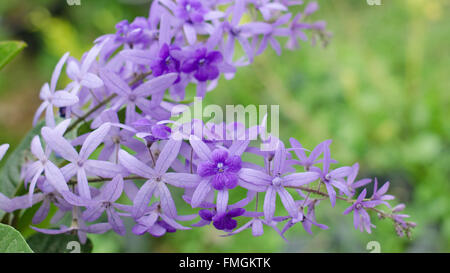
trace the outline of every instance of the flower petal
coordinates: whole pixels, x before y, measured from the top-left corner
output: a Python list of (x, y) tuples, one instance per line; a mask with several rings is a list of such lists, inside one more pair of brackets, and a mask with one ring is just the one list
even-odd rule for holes
[(191, 202), (191, 206), (194, 208), (198, 207), (205, 199), (212, 189), (211, 184), (208, 179), (205, 179), (201, 181), (195, 190), (193, 194)]
[(177, 216), (177, 212), (176, 207), (170, 192), (168, 188), (165, 184), (164, 182), (159, 182), (157, 188), (161, 203), (161, 206), (164, 212), (168, 215), (172, 217), (176, 217)]
[(320, 175), (319, 173), (315, 172), (304, 172), (300, 173), (296, 173), (287, 175), (283, 177), (283, 184), (284, 186), (297, 187), (310, 183), (318, 179)]
[(200, 183), (201, 179), (198, 175), (194, 174), (182, 173), (165, 173), (163, 177), (164, 182), (165, 182), (179, 188), (193, 188), (197, 186)]
[(264, 209), (264, 216), (266, 221), (271, 222), (274, 215), (275, 210), (276, 206), (276, 191), (273, 186), (269, 186), (266, 192), (265, 197), (263, 209)]
[(150, 178), (156, 175), (155, 171), (151, 168), (131, 155), (127, 152), (123, 150), (119, 150), (119, 163), (124, 167), (131, 173), (141, 176), (141, 177)]
[(160, 174), (164, 174), (169, 168), (173, 161), (175, 160), (178, 155), (181, 145), (182, 141), (180, 140), (176, 140), (171, 138), (165, 145), (160, 154), (158, 158), (156, 163), (155, 168), (156, 173)]
[(47, 144), (54, 151), (59, 155), (65, 159), (72, 162), (76, 162), (78, 158), (78, 154), (76, 151), (69, 142), (55, 131), (48, 127), (44, 127), (43, 129), (42, 127), (41, 133)]
[(145, 213), (146, 208), (147, 208), (151, 198), (157, 186), (157, 182), (153, 180), (148, 180), (140, 189), (137, 194), (133, 201), (133, 203), (134, 201), (132, 214), (133, 218), (138, 218), (144, 215)]
[(202, 140), (195, 136), (191, 136), (190, 139), (190, 143), (192, 147), (195, 152), (200, 158), (201, 159), (207, 161), (212, 161), (211, 156), (211, 151), (209, 148)]

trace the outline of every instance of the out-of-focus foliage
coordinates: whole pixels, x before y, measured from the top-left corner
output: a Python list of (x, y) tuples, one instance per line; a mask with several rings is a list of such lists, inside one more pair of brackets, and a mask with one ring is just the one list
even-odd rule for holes
[(28, 245), (20, 233), (12, 227), (8, 225), (0, 224), (0, 253), (31, 253), (33, 252)]
[[(210, 226), (188, 231), (179, 231), (161, 238), (139, 237), (129, 234), (123, 238), (112, 233), (90, 236), (96, 252), (140, 251), (161, 252), (185, 251), (196, 252), (220, 251), (259, 252), (309, 251), (313, 252), (336, 251), (366, 251), (368, 241), (380, 241), (382, 252), (425, 251), (450, 252), (450, 108), (449, 53), (450, 29), (450, 4), (444, 0), (383, 1), (382, 6), (368, 6), (365, 1), (341, 0), (322, 0), (316, 18), (325, 19), (334, 36), (327, 48), (305, 46), (299, 51), (285, 53), (281, 57), (269, 52), (256, 58), (255, 64), (240, 70), (232, 81), (221, 80), (218, 87), (208, 95), (205, 104), (280, 104), (280, 137), (296, 136), (306, 147), (313, 147), (324, 139), (333, 139), (332, 152), (345, 166), (359, 161), (363, 175), (391, 181), (391, 192), (407, 205), (407, 212), (418, 225), (411, 240), (397, 237), (391, 222), (374, 220), (377, 227), (370, 236), (353, 229), (351, 215), (343, 222), (338, 214), (347, 206), (341, 203), (337, 210), (323, 210), (317, 215), (319, 222), (329, 225), (331, 229), (323, 231), (315, 228), (313, 237), (300, 229), (290, 231), (287, 235), (290, 242), (286, 243), (268, 229), (263, 237), (251, 237), (247, 231), (232, 237), (224, 238)], [(6, 67), (0, 75), (0, 143), (9, 142), (14, 147), (30, 128), (32, 115), (38, 105), (38, 93), (42, 84), (48, 80), (59, 57), (68, 50), (78, 59), (97, 36), (114, 31), (114, 24), (123, 19), (131, 20), (136, 16), (147, 16), (149, 2), (132, 0), (110, 1), (81, 1), (81, 6), (68, 6), (65, 1), (55, 0), (35, 1), (0, 1), (0, 40), (19, 39), (28, 43), (29, 47), (17, 60)], [(30, 230), (24, 230), (24, 234), (31, 234)]]
[(41, 233), (36, 233), (27, 240), (30, 247), (37, 253), (90, 253), (93, 247), (92, 243), (89, 239), (84, 245), (81, 245), (79, 241), (78, 236), (74, 234), (72, 235), (61, 234), (59, 235), (49, 235)]
[(22, 50), (26, 47), (26, 44), (20, 41), (1, 41), (0, 44), (0, 70), (9, 62)]

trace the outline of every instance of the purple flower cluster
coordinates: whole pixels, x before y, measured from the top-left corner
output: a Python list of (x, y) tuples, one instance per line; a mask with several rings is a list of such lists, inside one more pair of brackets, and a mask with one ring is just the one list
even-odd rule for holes
[[(355, 227), (370, 231), (372, 225), (367, 211), (371, 210), (384, 217), (393, 219), (399, 231), (408, 231), (414, 224), (403, 220), (407, 215), (395, 214), (403, 208), (396, 207), (387, 213), (377, 208), (394, 197), (385, 194), (390, 184), (386, 183), (378, 190), (376, 181), (373, 195), (367, 198), (365, 189), (353, 200), (356, 190), (370, 183), (370, 178), (355, 182), (359, 165), (330, 169), (337, 162), (330, 157), (330, 141), (322, 142), (308, 154), (297, 140), (291, 139), (289, 148), (277, 138), (272, 151), (263, 151), (251, 140), (215, 138), (212, 130), (217, 124), (204, 124), (195, 120), (186, 125), (204, 127), (201, 136), (194, 131), (181, 139), (171, 126), (171, 111), (185, 99), (187, 85), (195, 85), (199, 98), (214, 89), (220, 76), (231, 79), (238, 67), (248, 65), (270, 45), (279, 55), (282, 49), (277, 37), (287, 37), (286, 48), (297, 48), (299, 40), (307, 40), (306, 32), (328, 36), (323, 22), (308, 22), (309, 15), (317, 9), (317, 3), (311, 3), (293, 17), (289, 10), (290, 6), (299, 6), (302, 1), (272, 0), (159, 0), (152, 3), (148, 18), (138, 17), (131, 23), (123, 21), (116, 25), (117, 33), (105, 35), (97, 39), (93, 48), (78, 61), (65, 54), (57, 64), (50, 82), (42, 87), (40, 95), (43, 102), (37, 111), (34, 122), (45, 112), (45, 125), (31, 143), (31, 152), (35, 160), (27, 161), (22, 167), (22, 175), (28, 195), (9, 198), (0, 193), (0, 209), (9, 212), (41, 204), (33, 219), (34, 226), (47, 218), (52, 203), (58, 208), (51, 221), (60, 229), (42, 229), (32, 226), (35, 230), (50, 234), (77, 232), (82, 242), (88, 233), (101, 233), (112, 230), (121, 235), (126, 233), (124, 218), (130, 218), (135, 224), (131, 231), (138, 235), (149, 233), (155, 236), (210, 224), (230, 236), (251, 227), (253, 236), (262, 236), (264, 225), (274, 229), (283, 237), (288, 229), (299, 223), (310, 233), (312, 225), (325, 229), (325, 225), (316, 222), (315, 209), (322, 199), (329, 199), (334, 207), (337, 198), (352, 204), (344, 213), (354, 212)], [(191, 215), (178, 215), (175, 199), (181, 199), (192, 208), (200, 208)], [(245, 130), (246, 134), (259, 136), (260, 140), (266, 140), (265, 123)], [(57, 90), (57, 83), (64, 66), (71, 81), (63, 90)], [(238, 188), (247, 190), (247, 197), (230, 205), (230, 195), (236, 194)], [(234, 131), (243, 128), (241, 124), (221, 124), (228, 130)], [(200, 220), (190, 226), (183, 226), (179, 222), (195, 220)], [(284, 210), (276, 210), (277, 197), (281, 200)], [(185, 191), (182, 197), (175, 195), (174, 187)], [(257, 161), (246, 160), (244, 154), (252, 154)], [(0, 146), (0, 157), (6, 152), (7, 146)], [(240, 56), (234, 46), (240, 46), (244, 55)], [(236, 219), (247, 219), (240, 228)], [(54, 109), (65, 115), (55, 118)], [(72, 220), (65, 223), (66, 215)], [(257, 165), (261, 160), (265, 166)], [(283, 229), (277, 227), (284, 223)]]

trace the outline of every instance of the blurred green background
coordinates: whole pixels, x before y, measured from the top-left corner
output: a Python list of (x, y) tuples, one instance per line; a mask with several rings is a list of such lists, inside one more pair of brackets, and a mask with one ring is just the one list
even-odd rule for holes
[[(416, 0), (398, 1), (382, 0), (382, 6), (370, 6), (363, 0), (318, 0), (321, 8), (313, 18), (326, 20), (333, 37), (327, 48), (305, 44), (296, 52), (285, 51), (280, 58), (271, 50), (258, 57), (253, 65), (239, 70), (235, 79), (228, 81), (221, 79), (219, 87), (207, 96), (207, 103), (232, 104), (280, 104), (281, 136), (285, 141), (291, 136), (296, 137), (307, 147), (312, 147), (326, 139), (333, 139), (332, 154), (341, 164), (348, 165), (359, 162), (361, 166), (361, 176), (377, 177), (383, 181), (391, 181), (391, 193), (397, 196), (397, 202), (407, 203), (406, 213), (412, 215), (411, 220), (418, 223), (411, 240), (397, 237), (390, 221), (371, 218), (377, 227), (370, 235), (354, 230), (351, 216), (340, 215), (347, 204), (340, 204), (333, 210), (327, 202), (323, 204), (317, 214), (319, 222), (329, 225), (330, 230), (313, 229), (314, 235), (310, 236), (300, 226), (287, 233), (288, 243), (284, 242), (274, 231), (266, 229), (264, 236), (253, 238), (249, 230), (229, 238), (219, 237), (220, 233), (210, 227), (177, 232), (158, 239), (148, 236), (139, 237), (129, 234), (124, 238), (112, 233), (90, 236), (96, 252), (338, 252), (367, 252), (366, 246), (369, 241), (380, 241), (382, 252), (450, 252), (450, 68), (450, 2), (443, 0)], [(114, 32), (114, 26), (119, 20), (148, 15), (149, 1), (127, 0), (81, 1), (81, 6), (70, 6), (63, 0), (34, 0), (30, 1), (0, 1), (0, 40), (12, 39), (25, 40), (29, 46), (0, 73), (0, 143), (8, 142), (14, 147), (31, 127), (31, 119), (39, 103), (38, 93), (43, 83), (49, 81), (53, 68), (62, 54), (67, 51), (78, 58), (91, 46), (94, 39), (102, 34)]]

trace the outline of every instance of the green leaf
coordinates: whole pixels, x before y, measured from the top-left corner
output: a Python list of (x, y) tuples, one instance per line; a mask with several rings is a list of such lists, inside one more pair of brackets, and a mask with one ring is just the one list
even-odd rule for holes
[(0, 42), (0, 70), (8, 63), (22, 50), (27, 46), (26, 43), (19, 41), (3, 41), (5, 42)]
[(28, 243), (33, 251), (37, 253), (79, 253), (88, 253), (92, 252), (93, 247), (92, 242), (88, 239), (84, 245), (79, 242), (77, 235), (60, 234), (58, 235), (49, 235), (41, 233), (36, 233), (27, 240)]
[(77, 136), (79, 136), (92, 132), (91, 125), (93, 121), (91, 120), (92, 121), (82, 123), (77, 129)]
[(24, 239), (20, 233), (12, 227), (4, 224), (0, 224), (0, 253), (33, 253), (33, 252)]
[(45, 122), (41, 122), (28, 133), (19, 145), (10, 155), (6, 160), (6, 162), (0, 172), (0, 192), (10, 198), (14, 197), (18, 193), (19, 187), (23, 184), (20, 178), (20, 174), (21, 166), (23, 165), (26, 153), (30, 150), (30, 144), (34, 136), (39, 134)]

